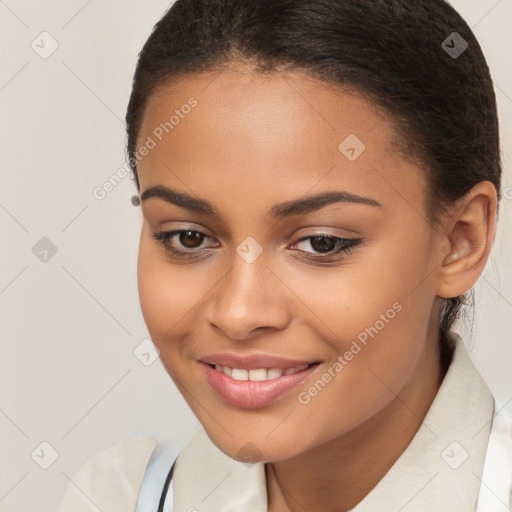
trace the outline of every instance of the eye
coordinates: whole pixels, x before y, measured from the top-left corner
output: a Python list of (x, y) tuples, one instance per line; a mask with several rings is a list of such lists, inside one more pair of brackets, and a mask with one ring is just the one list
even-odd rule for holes
[[(190, 230), (175, 230), (167, 232), (153, 232), (153, 238), (164, 246), (169, 253), (179, 258), (194, 258), (198, 256), (193, 253), (205, 254), (204, 247), (200, 247), (205, 239), (210, 239), (211, 237), (200, 231), (188, 229)], [(177, 238), (178, 247), (175, 246), (174, 238)]]
[[(189, 229), (183, 230), (175, 230), (167, 232), (163, 232), (155, 231), (152, 236), (155, 240), (163, 245), (170, 256), (176, 258), (191, 259), (200, 257), (208, 253), (207, 247), (201, 246), (205, 240), (212, 239), (209, 235), (201, 231)], [(304, 237), (294, 243), (291, 247), (297, 246), (305, 242), (316, 252), (317, 257), (313, 258), (301, 255), (301, 258), (316, 261), (326, 261), (339, 254), (343, 253), (347, 254), (353, 250), (364, 241), (361, 239), (354, 239), (331, 236), (325, 233), (320, 233)], [(298, 252), (304, 252), (308, 254), (316, 254), (305, 250), (301, 250)]]
[[(347, 254), (352, 251), (364, 241), (361, 239), (344, 238), (332, 236), (325, 233), (318, 233), (318, 234), (305, 237), (302, 238), (291, 247), (296, 246), (304, 242), (305, 242), (321, 257), (311, 258), (307, 256), (300, 256), (306, 259), (312, 259), (318, 261), (327, 260), (326, 254), (330, 257), (343, 253)], [(315, 252), (304, 251), (300, 251), (315, 255)]]

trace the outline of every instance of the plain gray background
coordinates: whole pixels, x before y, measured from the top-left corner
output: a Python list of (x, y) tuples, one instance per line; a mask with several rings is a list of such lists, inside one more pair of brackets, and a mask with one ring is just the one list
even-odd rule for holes
[[(153, 26), (167, 8), (170, 1), (72, 0), (37, 1), (0, 0), (0, 37), (2, 52), (0, 75), (0, 131), (1, 148), (0, 225), (2, 241), (0, 255), (0, 512), (48, 512), (56, 509), (69, 478), (90, 456), (130, 435), (147, 434), (181, 447), (198, 424), (158, 360), (146, 367), (133, 352), (148, 335), (139, 307), (136, 280), (136, 264), (141, 211), (130, 204), (136, 185), (127, 177), (100, 201), (92, 193), (124, 165), (124, 119), (136, 57)], [(495, 83), (500, 115), (505, 176), (498, 234), (487, 269), (475, 287), (477, 302), (472, 335), (469, 328), (461, 330), (474, 360), (501, 407), (512, 405), (512, 242), (511, 231), (512, 207), (512, 0), (459, 0), (452, 2), (476, 33), (487, 57)], [(53, 44), (59, 47), (48, 57)]]

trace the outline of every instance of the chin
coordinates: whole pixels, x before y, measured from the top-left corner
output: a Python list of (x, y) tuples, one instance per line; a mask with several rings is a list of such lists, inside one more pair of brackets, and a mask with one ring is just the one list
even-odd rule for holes
[(270, 441), (263, 436), (259, 438), (255, 438), (248, 435), (244, 438), (238, 437), (229, 437), (223, 436), (219, 438), (205, 429), (212, 442), (225, 454), (235, 460), (247, 463), (262, 463), (271, 462), (291, 458), (299, 453), (295, 450), (299, 443), (291, 443), (291, 446), (284, 443), (282, 439), (276, 436), (274, 440)]

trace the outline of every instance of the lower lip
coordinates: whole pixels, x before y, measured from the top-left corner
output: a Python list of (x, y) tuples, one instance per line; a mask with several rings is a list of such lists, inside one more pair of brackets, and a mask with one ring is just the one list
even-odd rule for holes
[(228, 376), (205, 363), (199, 362), (205, 374), (207, 380), (220, 397), (230, 404), (240, 407), (249, 409), (253, 409), (267, 406), (290, 391), (297, 386), (303, 383), (317, 368), (320, 364), (313, 364), (303, 370), (291, 375), (284, 375), (280, 377), (263, 381), (242, 381), (236, 380)]

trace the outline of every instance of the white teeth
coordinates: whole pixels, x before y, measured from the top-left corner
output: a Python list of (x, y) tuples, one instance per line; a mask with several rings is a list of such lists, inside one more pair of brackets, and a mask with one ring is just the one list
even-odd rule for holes
[(236, 380), (248, 380), (249, 378), (249, 371), (244, 369), (232, 369), (232, 373), (231, 377)]
[(263, 369), (250, 369), (248, 373), (248, 379), (251, 381), (263, 381), (268, 379), (267, 374), (267, 370)]
[(270, 380), (281, 377), (283, 375), (289, 375), (297, 373), (305, 369), (310, 365), (305, 364), (295, 368), (289, 368), (284, 370), (277, 368), (273, 368), (267, 369), (263, 368), (250, 370), (225, 367), (219, 365), (215, 365), (216, 370), (239, 381), (259, 381)]
[(277, 378), (282, 376), (283, 372), (283, 370), (276, 368), (272, 368), (267, 371), (268, 375), (268, 379), (272, 379)]

